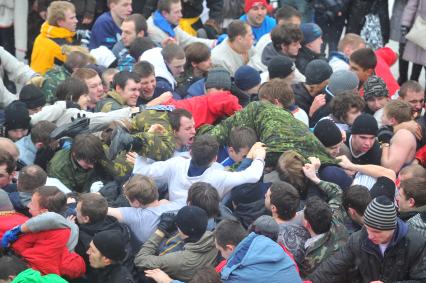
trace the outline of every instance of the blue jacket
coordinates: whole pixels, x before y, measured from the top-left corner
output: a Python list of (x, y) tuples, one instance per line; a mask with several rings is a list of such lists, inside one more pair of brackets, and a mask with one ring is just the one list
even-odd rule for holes
[(222, 270), (221, 275), (223, 282), (236, 282), (255, 283), (259, 282), (280, 283), (288, 282), (297, 283), (302, 282), (300, 277), (292, 260), (277, 243), (266, 237), (255, 233), (250, 233), (247, 237), (242, 240), (231, 255), (226, 265)]
[(110, 12), (105, 12), (96, 20), (92, 28), (89, 46), (89, 49), (93, 49), (97, 48), (102, 45), (106, 46), (107, 48), (112, 49), (115, 44), (121, 39), (121, 28), (117, 26), (113, 19)]

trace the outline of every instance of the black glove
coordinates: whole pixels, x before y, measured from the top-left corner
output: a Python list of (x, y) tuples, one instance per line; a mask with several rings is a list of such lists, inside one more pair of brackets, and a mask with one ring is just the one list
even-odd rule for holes
[(406, 36), (408, 33), (410, 29), (409, 27), (405, 26), (401, 26), (401, 31), (400, 29), (401, 34), (400, 43), (405, 44), (407, 40), (406, 41)]
[(90, 119), (85, 117), (84, 115), (82, 116), (78, 115), (76, 119), (72, 118), (72, 122), (61, 126), (57, 128), (51, 132), (50, 137), (52, 139), (57, 140), (63, 137), (69, 137), (73, 138), (77, 135), (81, 133), (84, 133), (88, 131), (90, 122)]
[(128, 151), (132, 150), (137, 151), (141, 149), (142, 147), (142, 140), (136, 137), (131, 136), (124, 127), (118, 126), (113, 130), (111, 142), (109, 150), (108, 159), (113, 160), (114, 160), (119, 153), (124, 150), (128, 152)]
[(390, 143), (390, 141), (393, 135), (393, 127), (391, 126), (383, 126), (383, 127), (379, 129), (377, 136), (379, 142), (382, 143)]
[(160, 221), (157, 227), (157, 229), (161, 231), (166, 234), (170, 234), (174, 232), (177, 228), (175, 222), (175, 214), (170, 212), (166, 212), (168, 213), (163, 213), (160, 217)]

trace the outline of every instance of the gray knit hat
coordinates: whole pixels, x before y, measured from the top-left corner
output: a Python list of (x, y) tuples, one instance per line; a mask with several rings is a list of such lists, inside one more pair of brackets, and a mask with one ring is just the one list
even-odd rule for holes
[(213, 88), (229, 90), (231, 89), (231, 78), (230, 74), (227, 70), (222, 67), (216, 67), (211, 70), (208, 73), (205, 83), (205, 87), (206, 89)]
[(331, 76), (327, 88), (334, 96), (344, 91), (357, 89), (359, 84), (359, 80), (357, 76), (354, 72), (347, 70), (341, 70), (334, 72)]
[(396, 228), (397, 220), (397, 214), (396, 209), (394, 203), (384, 196), (379, 196), (371, 201), (364, 213), (364, 224), (369, 227), (379, 230), (387, 231), (392, 230)]
[(259, 217), (253, 222), (254, 229), (255, 227), (255, 232), (263, 235), (267, 234), (268, 235), (274, 235), (278, 236), (279, 230), (279, 226), (274, 219), (270, 216), (266, 215), (263, 215)]
[(311, 61), (306, 65), (304, 76), (305, 74), (306, 80), (306, 84), (311, 85), (319, 84), (329, 79), (333, 72), (332, 68), (330, 66), (326, 60), (320, 59), (316, 59)]
[(14, 208), (11, 202), (7, 192), (2, 189), (0, 189), (0, 211), (9, 211), (14, 210)]
[(364, 87), (364, 97), (365, 101), (369, 100), (370, 98), (377, 97), (389, 97), (389, 93), (385, 83), (382, 78), (378, 77), (379, 76), (371, 75), (364, 84), (363, 89)]

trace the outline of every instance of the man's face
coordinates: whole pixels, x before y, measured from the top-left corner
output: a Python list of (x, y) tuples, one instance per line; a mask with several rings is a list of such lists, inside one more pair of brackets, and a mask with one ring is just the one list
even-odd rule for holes
[(41, 111), (43, 107), (41, 106), (31, 109), (28, 109), (29, 115), (32, 115)]
[(7, 132), (8, 138), (15, 142), (17, 141), (28, 134), (28, 129), (15, 129), (11, 130), (8, 130)]
[(407, 199), (407, 197), (403, 188), (399, 186), (398, 190), (398, 194), (396, 198), (397, 204), (398, 204), (398, 208), (400, 212), (404, 212), (409, 211), (413, 209), (413, 205), (411, 200), (410, 202), (410, 199)]
[(101, 78), (97, 75), (92, 78), (88, 79), (85, 79), (85, 82), (89, 90), (89, 93), (90, 103), (94, 104), (101, 100), (104, 94), (104, 89), (103, 87)]
[(196, 132), (195, 127), (195, 123), (193, 118), (190, 119), (186, 117), (181, 117), (180, 120), (180, 127), (178, 131), (175, 131), (175, 137), (177, 145), (181, 146), (185, 146), (192, 145), (195, 135)]
[(34, 193), (32, 196), (31, 200), (28, 204), (29, 212), (33, 217), (37, 216), (47, 211), (43, 208), (40, 206), (40, 201), (41, 197), (38, 193)]
[(348, 57), (350, 57), (352, 53), (358, 50), (366, 47), (365, 43), (361, 42), (358, 46), (354, 48), (349, 45), (345, 48), (344, 47), (343, 53)]
[(141, 86), (140, 91), (140, 95), (145, 98), (151, 98), (154, 94), (154, 93), (156, 86), (156, 80), (154, 75), (152, 74), (145, 78), (142, 78), (140, 84)]
[(282, 44), (282, 53), (289, 56), (290, 57), (296, 57), (298, 54), (299, 50), (301, 47), (301, 45), (299, 41), (295, 41), (297, 42), (292, 42), (291, 44), (287, 45)]
[(140, 84), (131, 79), (128, 79), (124, 88), (125, 89), (121, 89), (118, 85), (117, 90), (117, 91), (123, 99), (124, 102), (129, 106), (136, 106), (139, 95)]
[(251, 49), (253, 45), (254, 41), (254, 39), (251, 27), (248, 25), (246, 25), (246, 29), (247, 31), (245, 36), (241, 37), (241, 44), (244, 50), (248, 50), (247, 51)]
[(360, 83), (364, 83), (368, 78), (371, 74), (372, 73), (370, 69), (364, 70), (363, 68), (352, 61), (350, 59), (350, 69), (358, 76)]
[(327, 152), (334, 158), (335, 158), (340, 155), (340, 149), (343, 142), (342, 140), (341, 142), (336, 145), (328, 147), (326, 147)]
[(232, 250), (225, 248), (225, 249), (220, 246), (220, 244), (219, 246), (215, 240), (215, 245), (217, 250), (221, 253), (222, 257), (226, 259), (230, 259), (229, 258), (231, 255), (233, 251), (234, 250)]
[(87, 254), (89, 258), (89, 262), (91, 267), (96, 269), (103, 268), (107, 265), (105, 261), (106, 258), (104, 257), (96, 247), (93, 242), (92, 240), (89, 245), (89, 247), (87, 251)]
[(252, 27), (253, 26), (257, 27), (261, 26), (265, 18), (267, 13), (267, 9), (264, 5), (260, 4), (253, 6), (247, 13), (247, 17), (248, 21)]
[(321, 53), (321, 47), (323, 43), (323, 40), (321, 35), (320, 37), (319, 37), (313, 41), (307, 44), (306, 47), (307, 47), (312, 51), (318, 54)]
[(123, 21), (122, 25), (121, 26), (122, 33), (121, 36), (121, 40), (122, 40), (125, 47), (129, 47), (133, 42), (136, 38), (137, 36), (135, 28), (135, 23), (132, 21)]
[(390, 230), (384, 231), (372, 228), (366, 225), (365, 225), (368, 235), (368, 239), (373, 243), (377, 245), (381, 244), (385, 244), (390, 242), (393, 236), (394, 230)]
[(5, 164), (1, 165), (0, 166), (0, 188), (2, 188), (11, 183), (13, 176), (13, 174), (9, 174), (7, 171), (7, 165)]
[(184, 71), (184, 66), (186, 61), (185, 57), (184, 59), (180, 59), (174, 58), (171, 62), (167, 62), (167, 64), (174, 77), (179, 77)]
[(244, 147), (239, 149), (239, 152), (235, 152), (237, 151), (233, 148), (231, 147), (228, 148), (228, 153), (231, 159), (235, 161), (237, 163), (241, 162), (247, 155), (250, 150), (250, 148), (248, 147)]
[(373, 146), (375, 141), (375, 136), (373, 135), (356, 134), (351, 136), (352, 143), (351, 141), (352, 148), (356, 151), (364, 153), (368, 152)]
[(388, 97), (384, 97), (383, 96), (379, 97), (374, 97), (370, 98), (366, 101), (367, 103), (368, 108), (372, 111), (375, 112), (384, 107), (388, 101)]
[(416, 92), (412, 90), (408, 90), (405, 97), (401, 99), (404, 101), (409, 102), (412, 107), (412, 112), (414, 117), (419, 117), (421, 114), (422, 110), (424, 106), (424, 94), (421, 90), (421, 92)]
[(176, 3), (171, 3), (170, 10), (170, 12), (163, 11), (162, 14), (166, 19), (168, 22), (174, 25), (178, 25), (180, 20), (182, 17), (182, 6), (180, 2)]
[(352, 107), (346, 114), (345, 121), (348, 125), (352, 125), (355, 119), (361, 114), (361, 110), (355, 107)]
[(301, 24), (301, 19), (300, 17), (292, 16), (291, 18), (286, 20), (282, 19), (278, 21), (277, 25), (281, 26), (288, 25), (294, 25), (299, 27)]
[(389, 118), (389, 117), (387, 112), (389, 111), (384, 111), (382, 116), (381, 121), (383, 126), (393, 126), (394, 122), (393, 123), (393, 119)]
[(211, 57), (206, 60), (199, 63), (193, 63), (193, 66), (202, 72), (206, 74), (207, 74), (209, 70), (210, 70), (212, 66), (212, 62)]
[(130, 15), (131, 15), (132, 11), (132, 0), (122, 0), (117, 3), (111, 3), (110, 6), (111, 13), (112, 13), (118, 17), (119, 19), (123, 20)]
[(69, 10), (65, 10), (64, 14), (65, 16), (66, 17), (62, 20), (58, 20), (58, 26), (59, 26), (73, 32), (76, 31), (78, 20), (77, 20), (75, 11)]

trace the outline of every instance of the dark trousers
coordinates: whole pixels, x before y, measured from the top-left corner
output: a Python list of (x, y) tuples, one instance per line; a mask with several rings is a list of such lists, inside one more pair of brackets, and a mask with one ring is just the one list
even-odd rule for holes
[[(405, 48), (405, 44), (401, 43), (399, 45), (399, 55), (400, 53), (399, 60), (399, 73), (398, 84), (401, 85), (408, 80), (408, 76), (409, 62), (405, 60), (402, 58), (404, 53)], [(413, 63), (410, 79), (411, 80), (418, 81), (423, 67), (422, 65), (416, 64)], [(425, 70), (426, 72), (426, 68), (425, 66)]]

